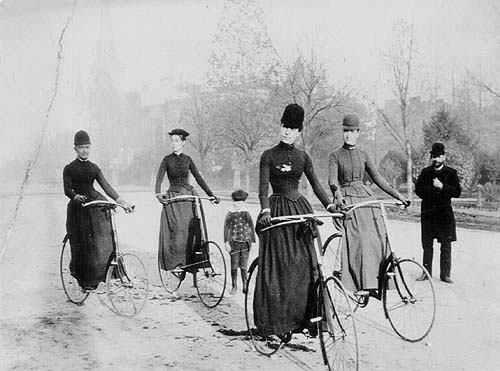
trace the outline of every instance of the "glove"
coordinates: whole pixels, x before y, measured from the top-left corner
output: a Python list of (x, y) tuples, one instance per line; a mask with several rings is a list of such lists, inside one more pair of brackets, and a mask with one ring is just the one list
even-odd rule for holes
[(77, 194), (74, 198), (74, 202), (75, 201), (81, 204), (85, 203), (87, 201), (87, 197), (82, 195)]
[(216, 196), (212, 196), (211, 198), (211, 202), (215, 204), (219, 204), (220, 202), (220, 198)]
[(259, 221), (260, 223), (261, 224), (266, 227), (271, 225), (271, 216), (269, 211), (266, 211), (262, 213)]

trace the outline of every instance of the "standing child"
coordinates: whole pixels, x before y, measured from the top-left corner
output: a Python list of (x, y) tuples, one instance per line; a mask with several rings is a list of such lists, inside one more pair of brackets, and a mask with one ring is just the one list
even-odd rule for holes
[(224, 226), (224, 241), (226, 249), (230, 254), (231, 260), (231, 269), (232, 287), (230, 294), (234, 295), (237, 291), (237, 271), (240, 267), (243, 287), (243, 290), (245, 290), (247, 278), (247, 268), (249, 253), (252, 243), (255, 243), (255, 235), (253, 221), (249, 212), (243, 209), (248, 193), (242, 190), (236, 190), (231, 195), (234, 202), (234, 210), (227, 213)]

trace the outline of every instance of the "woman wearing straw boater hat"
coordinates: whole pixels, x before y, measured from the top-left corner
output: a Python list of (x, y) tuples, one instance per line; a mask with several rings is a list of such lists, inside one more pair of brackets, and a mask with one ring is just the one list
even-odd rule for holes
[[(291, 331), (300, 331), (308, 326), (309, 320), (313, 315), (314, 284), (316, 276), (313, 250), (313, 240), (317, 232), (316, 227), (311, 227), (310, 233), (300, 233), (298, 238), (299, 226), (294, 225), (270, 230), (259, 235), (259, 266), (253, 303), (255, 324), (262, 335), (279, 335), (288, 338)], [(270, 224), (272, 217), (313, 213), (312, 207), (306, 198), (298, 192), (300, 177), (305, 174), (316, 196), (326, 208), (333, 211), (335, 206), (329, 204), (329, 198), (316, 176), (311, 159), (305, 151), (296, 148), (294, 144), (303, 128), (304, 110), (299, 104), (290, 104), (284, 110), (279, 131), (280, 143), (263, 153), (260, 160), (259, 187), (259, 195), (261, 210), (257, 223), (259, 228)], [(269, 184), (271, 184), (273, 195), (268, 196)]]
[[(347, 289), (355, 291), (362, 290), (370, 292), (378, 288), (378, 278), (380, 265), (384, 260), (388, 253), (385, 249), (385, 229), (378, 206), (366, 206), (353, 211), (352, 217), (346, 219), (343, 226), (344, 234), (342, 250), (341, 271), (335, 274), (341, 274), (341, 280)], [(347, 114), (343, 119), (342, 129), (344, 144), (338, 149), (332, 152), (329, 157), (329, 185), (334, 196), (334, 202), (339, 209), (345, 205), (363, 202), (375, 198), (373, 190), (363, 183), (363, 179), (365, 172), (372, 178), (373, 182), (389, 195), (409, 206), (409, 201), (389, 184), (380, 174), (367, 152), (357, 146), (357, 141), (360, 134), (360, 121), (358, 116), (354, 114)]]
[(100, 282), (104, 281), (109, 263), (112, 259), (114, 253), (114, 242), (112, 238), (112, 228), (110, 220), (109, 209), (104, 209), (97, 207), (89, 207), (83, 208), (82, 204), (97, 200), (107, 200), (104, 196), (96, 190), (93, 185), (95, 180), (110, 198), (125, 206), (125, 212), (132, 212), (133, 208), (120, 196), (106, 180), (99, 166), (89, 160), (91, 145), (90, 138), (87, 132), (80, 130), (74, 135), (74, 149), (77, 156), (75, 160), (64, 167), (63, 174), (64, 193), (70, 200), (67, 207), (67, 219), (66, 226), (71, 248), (71, 256), (70, 271), (84, 290), (94, 290)]
[[(194, 274), (196, 270), (195, 263), (195, 252), (199, 247), (201, 239), (201, 226), (195, 216), (195, 205), (194, 201), (167, 202), (169, 198), (184, 195), (198, 195), (188, 179), (190, 173), (209, 197), (214, 197), (214, 201), (218, 203), (219, 199), (215, 196), (199, 172), (190, 156), (183, 153), (186, 139), (190, 134), (182, 129), (175, 129), (169, 132), (172, 148), (172, 153), (164, 157), (159, 168), (156, 179), (155, 190), (158, 201), (163, 205), (160, 224), (159, 253), (160, 270), (171, 270), (178, 266), (186, 267), (185, 270)], [(161, 193), (161, 186), (166, 173), (169, 181), (169, 187), (166, 193)]]

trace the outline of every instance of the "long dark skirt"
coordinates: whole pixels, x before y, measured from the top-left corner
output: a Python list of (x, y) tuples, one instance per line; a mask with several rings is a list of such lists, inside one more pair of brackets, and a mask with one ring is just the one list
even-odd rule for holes
[(104, 281), (106, 277), (106, 273), (110, 263), (115, 255), (116, 248), (112, 229), (110, 210), (99, 206), (84, 207), (74, 202), (69, 202), (67, 212), (67, 228), (71, 249), (71, 256), (70, 271), (82, 288), (93, 287)]
[[(315, 278), (317, 277), (313, 241), (313, 235), (309, 233), (301, 233), (301, 227), (294, 225), (279, 227), (263, 233), (259, 236), (259, 266), (253, 304), (255, 323), (260, 333), (264, 335), (279, 334), (303, 328), (312, 314), (314, 306), (314, 290)], [(270, 196), (271, 216), (295, 215), (299, 214), (312, 213), (312, 208), (306, 198), (302, 197), (295, 201), (279, 196)]]
[[(195, 215), (195, 201), (181, 200), (164, 205), (161, 215), (158, 256), (161, 269), (166, 270), (172, 269), (179, 265), (189, 272), (195, 271), (200, 266), (195, 263), (200, 260), (194, 253), (200, 250), (201, 232), (200, 221)], [(197, 195), (195, 189), (181, 188), (174, 191), (169, 189), (166, 194), (168, 198), (183, 195)]]
[[(376, 205), (359, 208), (349, 215), (344, 224), (344, 234), (342, 250), (342, 274), (341, 279), (345, 288), (352, 291), (359, 290), (372, 290), (378, 288), (378, 278), (381, 266), (388, 254), (385, 241), (386, 231), (383, 221), (380, 207)], [(376, 198), (372, 196), (363, 198), (350, 196), (346, 196), (347, 204), (362, 202)]]

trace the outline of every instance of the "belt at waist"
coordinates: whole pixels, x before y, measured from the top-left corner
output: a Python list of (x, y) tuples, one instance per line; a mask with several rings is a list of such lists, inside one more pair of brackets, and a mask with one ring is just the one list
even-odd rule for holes
[(341, 183), (340, 186), (343, 187), (354, 186), (359, 185), (363, 185), (363, 181), (361, 180), (353, 180), (353, 181)]

